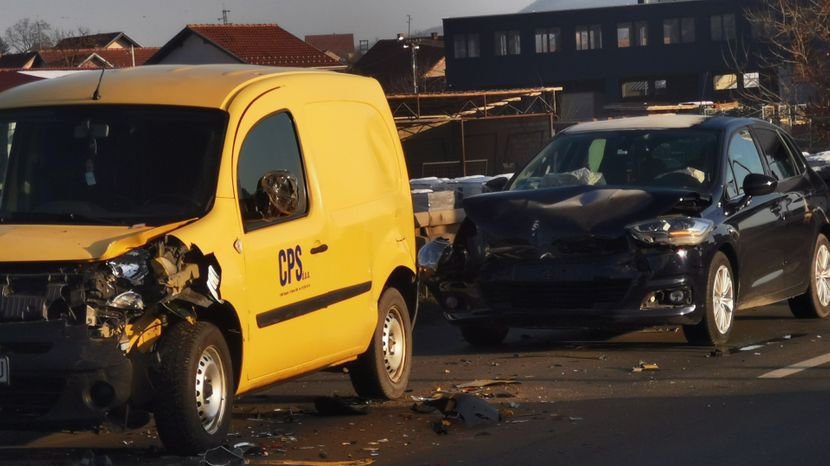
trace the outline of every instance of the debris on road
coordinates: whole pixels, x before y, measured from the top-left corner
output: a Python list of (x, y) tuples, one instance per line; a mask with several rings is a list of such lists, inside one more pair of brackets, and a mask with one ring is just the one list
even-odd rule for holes
[[(440, 412), (448, 419), (453, 418), (461, 420), (468, 427), (476, 427), (482, 425), (498, 423), (501, 419), (499, 411), (484, 400), (476, 396), (468, 394), (456, 394), (450, 395), (443, 394), (433, 398), (413, 397), (416, 401), (423, 400), (411, 407), (413, 411), (426, 414), (436, 411)], [(439, 429), (433, 423), (433, 430), (442, 435), (447, 426), (442, 423)]]
[(278, 459), (252, 460), (248, 463), (251, 465), (276, 466), (367, 466), (373, 464), (375, 460), (368, 458), (364, 459), (339, 461), (318, 461), (300, 460)]
[(368, 414), (368, 402), (360, 398), (331, 396), (331, 397), (322, 396), (314, 398), (314, 405), (319, 416), (340, 416), (363, 415)]
[(486, 388), (496, 386), (521, 384), (521, 382), (511, 379), (483, 379), (454, 385), (456, 388), (465, 392), (474, 392)]
[(764, 345), (757, 344), (755, 345), (751, 345), (740, 348), (740, 351), (744, 352), (758, 350), (756, 349), (764, 348)]
[(633, 367), (631, 371), (636, 373), (646, 371), (655, 371), (659, 370), (658, 364), (654, 363), (648, 363), (641, 360), (638, 365)]
[(243, 465), (247, 463), (244, 457), (242, 449), (236, 449), (232, 450), (224, 446), (221, 446), (205, 451), (202, 457), (202, 464), (209, 466), (224, 466)]

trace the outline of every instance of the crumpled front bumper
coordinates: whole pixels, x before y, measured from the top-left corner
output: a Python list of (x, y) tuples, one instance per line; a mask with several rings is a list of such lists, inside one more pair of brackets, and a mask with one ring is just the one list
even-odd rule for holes
[[(447, 280), (433, 285), (431, 290), (442, 306), (446, 319), (455, 324), (484, 322), (516, 327), (558, 327), (589, 326), (642, 327), (656, 325), (687, 325), (700, 323), (703, 315), (706, 282), (704, 252), (700, 247), (679, 250), (661, 249), (634, 251), (611, 255), (571, 257), (540, 260), (492, 260), (480, 269), (477, 279), (471, 283)], [(646, 305), (651, 293), (685, 289), (690, 298), (681, 305)]]
[(0, 428), (22, 428), (52, 425), (64, 428), (90, 426), (100, 423), (109, 409), (123, 405), (130, 396), (133, 373), (132, 364), (119, 348), (116, 339), (90, 339), (86, 325), (69, 325), (63, 320), (28, 322), (0, 322), (0, 357), (7, 357), (9, 361), (9, 385), (0, 385)]

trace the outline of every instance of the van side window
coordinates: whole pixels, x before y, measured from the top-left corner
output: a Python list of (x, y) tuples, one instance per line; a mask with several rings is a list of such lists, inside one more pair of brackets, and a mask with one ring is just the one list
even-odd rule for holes
[(750, 173), (765, 174), (763, 163), (748, 128), (743, 128), (733, 135), (730, 141), (728, 149), (728, 158), (730, 167), (734, 173), (735, 189), (728, 188), (730, 195), (736, 190), (741, 196), (743, 193), (743, 182), (745, 177)]
[(771, 172), (779, 181), (800, 174), (792, 155), (789, 149), (776, 131), (763, 128), (754, 128), (753, 130), (764, 153)]
[(241, 149), (238, 164), (238, 193), (241, 213), (245, 230), (249, 230), (305, 215), (308, 205), (306, 183), (299, 143), (292, 118), (286, 111), (266, 117), (257, 123), (246, 136)]

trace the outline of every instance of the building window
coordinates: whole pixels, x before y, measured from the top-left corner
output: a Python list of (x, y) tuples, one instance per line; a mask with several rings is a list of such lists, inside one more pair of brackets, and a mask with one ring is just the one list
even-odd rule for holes
[(647, 23), (643, 21), (644, 22), (628, 23), (617, 23), (617, 42), (618, 48), (623, 48), (641, 46), (646, 46), (648, 42), (648, 32)]
[(664, 80), (655, 80), (654, 83), (654, 95), (657, 96), (662, 96), (666, 95), (667, 85), (667, 80), (663, 79)]
[(602, 33), (600, 25), (593, 25), (591, 26), (578, 26), (575, 31), (576, 45), (576, 50), (583, 50), (602, 49)]
[(691, 43), (695, 42), (695, 23), (694, 18), (689, 17), (687, 18), (675, 18), (665, 19), (663, 22), (663, 41), (665, 45), (669, 45), (681, 43)]
[(559, 28), (550, 28), (548, 29), (537, 29), (535, 35), (535, 41), (536, 53), (549, 53), (558, 52), (560, 49), (560, 39), (561, 33)]
[(743, 74), (743, 88), (760, 88), (760, 77), (758, 72), (751, 72)]
[(736, 39), (736, 31), (735, 14), (725, 14), (723, 15), (714, 15), (710, 17), (711, 35), (712, 41), (732, 41)]
[(495, 56), (518, 55), (521, 53), (520, 40), (520, 35), (519, 31), (500, 31), (495, 33)]
[(648, 94), (649, 85), (648, 81), (635, 81), (631, 82), (626, 82), (622, 84), (622, 97), (625, 98), (642, 97), (646, 97)]
[(458, 34), (454, 35), (454, 58), (476, 58), (480, 56), (480, 50), (479, 35), (476, 33), (472, 33), (468, 34)]
[(713, 79), (713, 86), (716, 91), (720, 91), (727, 90), (737, 89), (737, 76), (734, 74), (726, 74), (722, 75), (715, 75)]

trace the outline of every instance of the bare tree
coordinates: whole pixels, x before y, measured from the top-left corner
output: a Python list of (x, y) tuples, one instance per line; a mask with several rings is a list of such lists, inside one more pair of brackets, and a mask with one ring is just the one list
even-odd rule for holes
[[(762, 0), (759, 6), (745, 12), (761, 49), (754, 51), (756, 62), (762, 67), (778, 75), (772, 80), (761, 80), (756, 90), (743, 96), (766, 104), (806, 104), (805, 115), (813, 121), (813, 129), (822, 134), (824, 141), (830, 143), (830, 0)], [(749, 61), (746, 50), (733, 50), (732, 57), (739, 69)]]
[(3, 39), (10, 48), (19, 53), (35, 51), (52, 45), (52, 38), (50, 34), (52, 30), (52, 26), (48, 22), (41, 20), (33, 20), (29, 18), (24, 18), (19, 20), (14, 24), (6, 29)]
[(9, 49), (9, 48), (5, 41), (0, 36), (0, 55), (8, 53)]

